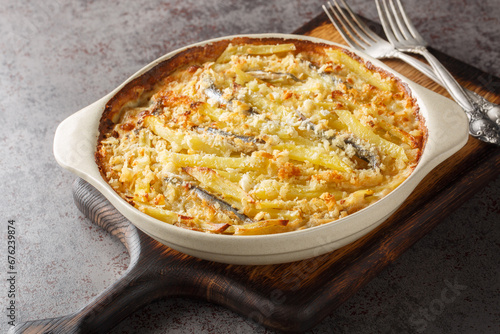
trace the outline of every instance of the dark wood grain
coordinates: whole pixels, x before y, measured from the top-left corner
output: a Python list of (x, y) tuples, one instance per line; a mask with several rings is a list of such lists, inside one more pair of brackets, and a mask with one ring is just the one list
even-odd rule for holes
[[(368, 235), (342, 248), (324, 255), (301, 261), (279, 265), (251, 266), (227, 265), (198, 259), (175, 251), (153, 240), (138, 230), (114, 209), (106, 199), (87, 183), (79, 179), (74, 183), (74, 199), (79, 209), (91, 220), (118, 238), (128, 249), (131, 259), (129, 268), (120, 280), (110, 287), (80, 311), (65, 317), (27, 322), (12, 329), (10, 333), (104, 333), (133, 312), (154, 300), (171, 296), (186, 296), (198, 298), (222, 305), (267, 327), (288, 332), (300, 332), (311, 328), (346, 300), (433, 228), (448, 215), (492, 179), (498, 176), (500, 168), (500, 149), (470, 137), (466, 146), (456, 154), (433, 170), (421, 183), (395, 214)], [(486, 83), (500, 80), (445, 55), (432, 51), (464, 86), (483, 95), (493, 102), (500, 103), (500, 93), (494, 91)], [(326, 15), (322, 14), (295, 32), (323, 38), (342, 43), (341, 37), (327, 21)], [(448, 96), (444, 89), (398, 60), (386, 60), (387, 64), (414, 81), (439, 93)]]

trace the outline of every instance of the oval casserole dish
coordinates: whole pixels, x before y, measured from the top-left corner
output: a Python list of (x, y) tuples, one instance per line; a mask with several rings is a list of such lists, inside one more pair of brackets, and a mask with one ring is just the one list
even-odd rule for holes
[(160, 242), (178, 251), (204, 259), (233, 264), (268, 264), (295, 261), (323, 254), (343, 246), (361, 237), (379, 225), (399, 207), (425, 175), (464, 145), (468, 137), (467, 117), (454, 102), (419, 86), (395, 73), (381, 62), (342, 46), (365, 61), (368, 67), (373, 66), (397, 78), (397, 82), (409, 91), (419, 108), (419, 113), (427, 130), (427, 138), (418, 164), (411, 175), (398, 187), (383, 198), (363, 209), (326, 224), (284, 233), (246, 236), (237, 236), (203, 233), (177, 227), (158, 220), (139, 211), (118, 195), (103, 178), (94, 158), (97, 145), (104, 133), (109, 132), (118, 118), (122, 107), (155, 87), (159, 77), (164, 77), (180, 66), (197, 61), (212, 60), (220, 54), (232, 40), (267, 44), (293, 42), (302, 47), (319, 47), (336, 44), (324, 40), (296, 35), (265, 34), (257, 35), (232, 36), (203, 42), (169, 53), (150, 64), (135, 74), (112, 92), (98, 101), (76, 113), (61, 123), (56, 132), (54, 144), (54, 154), (59, 164), (75, 173), (94, 186), (126, 217), (140, 229)]

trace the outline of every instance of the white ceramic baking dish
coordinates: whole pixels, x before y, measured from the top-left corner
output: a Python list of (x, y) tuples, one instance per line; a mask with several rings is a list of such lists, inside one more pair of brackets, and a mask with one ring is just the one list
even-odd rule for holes
[(409, 178), (387, 196), (366, 208), (334, 222), (304, 230), (272, 235), (242, 236), (211, 234), (188, 230), (170, 225), (155, 219), (137, 210), (120, 197), (101, 176), (94, 158), (98, 135), (98, 127), (101, 116), (107, 101), (128, 82), (150, 69), (159, 63), (190, 47), (202, 45), (223, 39), (231, 39), (236, 37), (300, 39), (329, 44), (339, 45), (322, 39), (296, 35), (280, 34), (260, 34), (231, 36), (206, 41), (185, 47), (167, 54), (151, 63), (133, 75), (125, 82), (100, 100), (68, 117), (57, 128), (54, 141), (54, 155), (59, 164), (88, 182), (98, 190), (127, 218), (142, 231), (164, 244), (181, 252), (204, 259), (233, 264), (270, 264), (294, 261), (317, 256), (334, 250), (350, 243), (366, 234), (378, 226), (399, 207), (419, 183), (433, 168), (459, 150), (468, 141), (468, 120), (461, 108), (453, 101), (420, 86), (400, 75), (379, 61), (357, 51), (342, 46), (379, 67), (394, 74), (407, 84), (418, 104), (428, 130), (428, 139), (418, 165)]

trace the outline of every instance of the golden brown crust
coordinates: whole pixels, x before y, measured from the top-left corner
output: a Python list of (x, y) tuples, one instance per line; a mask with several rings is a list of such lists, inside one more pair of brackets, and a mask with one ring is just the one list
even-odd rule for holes
[[(220, 176), (226, 173), (222, 167), (216, 174), (212, 169), (201, 166), (196, 168), (182, 168), (184, 174), (197, 182), (180, 184), (175, 180), (170, 182), (179, 186), (185, 197), (206, 198), (198, 204), (203, 210), (203, 220), (187, 216), (185, 212), (174, 214), (156, 209), (168, 201), (165, 181), (154, 173), (144, 177), (149, 180), (145, 186), (153, 192), (142, 192), (139, 199), (120, 193), (123, 198), (133, 205), (142, 207), (142, 211), (165, 221), (176, 220), (168, 215), (175, 215), (178, 221), (172, 224), (186, 228), (213, 233), (250, 234), (259, 233), (274, 233), (309, 227), (337, 219), (363, 208), (375, 199), (365, 200), (372, 197), (384, 175), (390, 178), (399, 168), (402, 175), (387, 183), (387, 191), (391, 190), (411, 173), (420, 157), (427, 138), (427, 132), (424, 118), (420, 116), (418, 106), (407, 85), (391, 73), (379, 68), (346, 49), (326, 44), (295, 39), (238, 37), (231, 40), (225, 40), (187, 49), (160, 63), (128, 83), (108, 101), (100, 121), (98, 143), (95, 156), (96, 163), (104, 179), (117, 183), (121, 173), (115, 173), (109, 165), (109, 142), (106, 148), (103, 143), (114, 137), (123, 138), (124, 132), (139, 140), (141, 129), (161, 126), (164, 115), (156, 112), (157, 108), (173, 108), (183, 106), (184, 112), (176, 116), (173, 131), (180, 128), (193, 132), (200, 126), (191, 120), (207, 102), (194, 99), (188, 96), (161, 90), (171, 82), (174, 73), (184, 73), (194, 76), (208, 62), (213, 62), (221, 56), (229, 46), (254, 46), (292, 44), (296, 47), (292, 54), (303, 54), (312, 59), (329, 58), (327, 50), (337, 50), (360, 64), (360, 68), (379, 75), (378, 81), (392, 85), (389, 91), (399, 101), (405, 101), (409, 117), (414, 118), (416, 135), (409, 135), (407, 126), (404, 132), (380, 119), (378, 124), (368, 119), (365, 126), (378, 128), (386, 126), (387, 136), (406, 138), (411, 156), (407, 169), (386, 165), (387, 172), (366, 171), (348, 176), (344, 167), (351, 168), (340, 161), (340, 172), (335, 170), (317, 170), (309, 176), (304, 171), (308, 168), (311, 173), (310, 163), (301, 166), (288, 162), (288, 154), (276, 153), (276, 149), (288, 151), (286, 143), (272, 147), (275, 153), (271, 153), (269, 143), (266, 150), (250, 153), (256, 150), (255, 146), (267, 136), (259, 137), (255, 143), (248, 142), (244, 135), (237, 136), (225, 144), (238, 152), (245, 153), (253, 163), (263, 164), (255, 161), (267, 161), (265, 167), (276, 175), (271, 188), (255, 186), (251, 193), (241, 190), (238, 185), (245, 189), (246, 178), (252, 173), (246, 173), (242, 180), (229, 182)], [(223, 199), (239, 212), (219, 209), (225, 202), (211, 204), (201, 185), (211, 178), (218, 178), (219, 186), (239, 193), (241, 203), (227, 198)], [(375, 87), (367, 85), (361, 93), (345, 86), (342, 91), (331, 91), (331, 97), (341, 97), (349, 90), (363, 102), (363, 94), (384, 96)], [(294, 217), (284, 219), (282, 215), (274, 215), (274, 205), (284, 208), (291, 205), (292, 194), (297, 194)], [(132, 115), (127, 113), (128, 120), (123, 120), (123, 114), (151, 99), (155, 100), (156, 106)], [(295, 184), (293, 190), (279, 190), (276, 199), (279, 203), (271, 203), (266, 194), (272, 187), (287, 187), (288, 181)], [(342, 130), (344, 140), (355, 147), (360, 145), (368, 150), (365, 141), (345, 134)], [(367, 168), (367, 163), (351, 153), (346, 153), (358, 168)], [(285, 90), (282, 100), (297, 99), (297, 93)], [(308, 186), (301, 186), (305, 179), (314, 184), (315, 189), (304, 190)], [(231, 88), (234, 95), (241, 89), (241, 85), (234, 82)], [(212, 143), (207, 152), (220, 152), (218, 146)], [(347, 104), (338, 102), (334, 109), (346, 109)], [(387, 153), (394, 148), (384, 147), (384, 154), (398, 155), (402, 153)], [(348, 117), (342, 110), (338, 110), (339, 118)], [(391, 158), (394, 163), (403, 164), (401, 159)], [(378, 197), (388, 193), (378, 189)], [(315, 64), (313, 59), (310, 65), (319, 68), (322, 64)], [(240, 225), (246, 218), (253, 223)], [(413, 122), (403, 115), (403, 122)], [(225, 178), (231, 179), (231, 168)], [(333, 190), (331, 185), (337, 185), (339, 191)], [(295, 219), (295, 223), (286, 224), (290, 219)], [(152, 158), (158, 164), (159, 155)], [(372, 160), (370, 164), (373, 168), (377, 164)], [(215, 133), (225, 141), (224, 135)], [(271, 209), (262, 209), (269, 204)], [(364, 118), (372, 116), (364, 113)], [(260, 193), (266, 195), (258, 199)], [(318, 148), (309, 152), (318, 152)]]

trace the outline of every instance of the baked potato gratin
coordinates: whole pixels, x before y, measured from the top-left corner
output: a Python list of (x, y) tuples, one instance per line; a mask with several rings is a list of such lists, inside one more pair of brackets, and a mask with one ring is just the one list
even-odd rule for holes
[(385, 196), (405, 180), (417, 165), (426, 137), (426, 130), (416, 104), (405, 84), (393, 76), (339, 47), (299, 40), (237, 38), (188, 49), (161, 63), (127, 84), (108, 103), (101, 119), (96, 161), (103, 177), (119, 195), (141, 211), (166, 223), (197, 231), (226, 234), (269, 234), (305, 229), (331, 222), (364, 208)]

